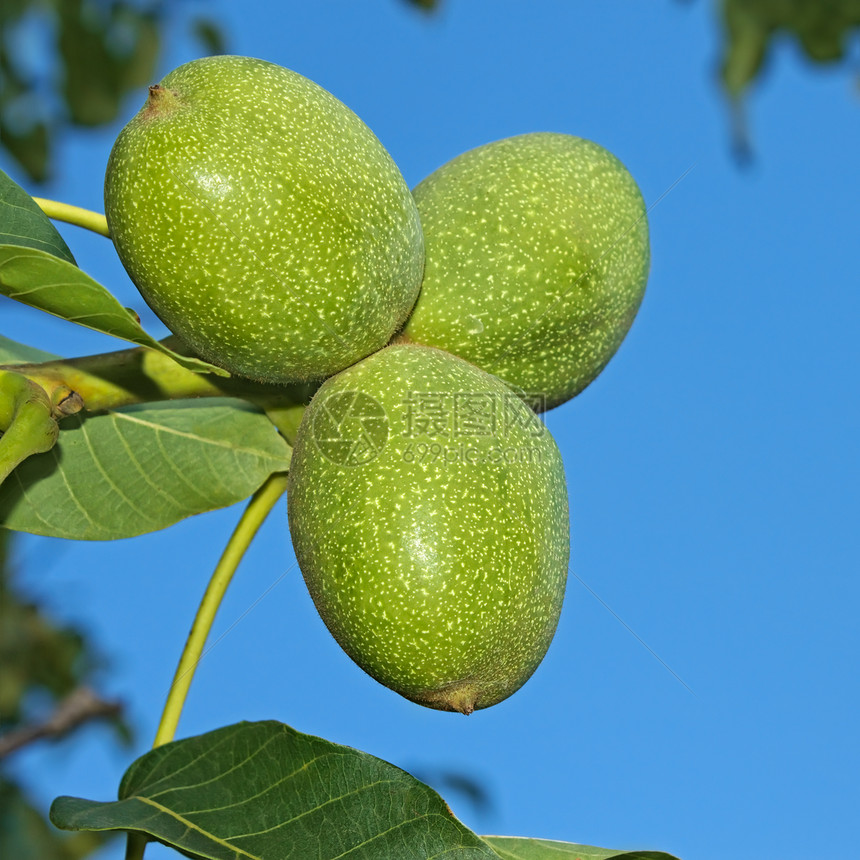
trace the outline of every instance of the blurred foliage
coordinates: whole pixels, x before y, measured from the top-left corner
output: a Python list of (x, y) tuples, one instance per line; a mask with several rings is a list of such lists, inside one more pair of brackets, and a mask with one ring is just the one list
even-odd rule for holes
[(744, 107), (744, 96), (748, 88), (758, 79), (764, 68), (774, 41), (782, 37), (791, 37), (798, 43), (806, 57), (813, 63), (834, 63), (845, 59), (850, 39), (860, 34), (860, 0), (720, 0), (725, 37), (721, 67), (722, 83), (732, 103), (733, 115), (734, 153), (741, 163), (749, 161), (752, 151)]
[(405, 0), (407, 4), (425, 11), (433, 11), (439, 7), (439, 0)]
[[(55, 141), (64, 128), (101, 126), (117, 119), (126, 93), (152, 82), (164, 37), (176, 7), (165, 0), (1, 0), (0, 5), (0, 143), (34, 182), (50, 179)], [(787, 35), (796, 38), (806, 56), (814, 63), (832, 63), (845, 59), (848, 42), (860, 32), (860, 0), (716, 0), (725, 34), (721, 65), (722, 83), (736, 105), (740, 144), (745, 139), (740, 107), (742, 94), (759, 77), (774, 39)], [(216, 22), (205, 16), (191, 20), (191, 34), (198, 40), (205, 55), (225, 52), (224, 34)], [(411, 7), (427, 13), (440, 9), (444, 0), (401, 0)]]
[[(0, 93), (0, 138), (3, 147), (35, 182), (50, 179), (53, 146), (58, 135), (68, 126), (93, 127), (110, 123), (119, 115), (125, 94), (154, 81), (155, 70), (166, 28), (170, 25), (169, 4), (158, 0), (1, 0), (0, 7), (0, 74), (3, 84)], [(225, 45), (219, 26), (207, 18), (196, 18), (190, 27), (206, 53), (222, 53)]]
[(99, 833), (89, 832), (76, 833), (70, 836), (59, 831), (30, 803), (16, 783), (0, 774), (0, 856), (17, 860), (78, 860), (92, 853), (106, 842), (106, 837)]
[[(844, 60), (848, 41), (860, 33), (860, 0), (715, 0), (725, 29), (722, 64), (722, 81), (729, 95), (737, 100), (760, 73), (773, 39), (782, 35), (792, 35), (798, 40), (806, 56), (816, 64)], [(443, 5), (442, 0), (403, 0), (409, 5), (425, 11), (437, 10)]]
[[(99, 664), (83, 634), (70, 626), (56, 626), (43, 612), (38, 605), (23, 598), (13, 584), (13, 568), (10, 557), (10, 532), (0, 528), (0, 728), (3, 732), (0, 739), (7, 740), (14, 735), (36, 738), (53, 735), (52, 731), (38, 731), (49, 711), (84, 689)], [(99, 834), (62, 834), (48, 822), (47, 817), (28, 800), (23, 789), (13, 775), (0, 767), (0, 857), (21, 860), (78, 860), (102, 845), (106, 839)], [(114, 717), (110, 720), (122, 740), (127, 740), (130, 734), (122, 718)]]
[(762, 69), (773, 40), (782, 35), (794, 36), (808, 59), (816, 63), (830, 63), (844, 60), (849, 40), (860, 33), (860, 0), (721, 0), (722, 13), (726, 34), (722, 66), (722, 80), (730, 96), (737, 99), (756, 78)]
[(0, 731), (6, 731), (36, 717), (29, 700), (34, 696), (58, 701), (76, 688), (83, 677), (95, 668), (82, 634), (70, 627), (56, 628), (43, 614), (37, 605), (22, 600), (13, 590), (8, 552), (10, 532), (0, 529), (0, 671)]
[(418, 780), (431, 786), (443, 796), (447, 798), (455, 794), (470, 804), (474, 812), (482, 816), (492, 813), (495, 807), (494, 799), (490, 791), (481, 781), (464, 771), (453, 768), (442, 768), (422, 765), (407, 768), (408, 772)]

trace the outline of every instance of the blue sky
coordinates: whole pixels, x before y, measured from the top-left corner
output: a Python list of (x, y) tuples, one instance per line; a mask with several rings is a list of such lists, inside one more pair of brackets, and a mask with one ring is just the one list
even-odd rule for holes
[[(515, 697), (469, 718), (421, 709), (371, 681), (341, 652), (318, 620), (294, 562), (283, 505), (270, 519), (240, 570), (216, 623), (217, 644), (201, 663), (179, 730), (187, 736), (241, 719), (275, 718), (414, 770), (458, 769), (481, 781), (492, 795), (492, 810), (480, 814), (461, 795), (446, 794), (456, 813), (479, 832), (554, 838), (620, 848), (661, 848), (688, 860), (791, 858), (856, 854), (860, 632), (860, 539), (858, 535), (858, 277), (856, 250), (860, 196), (860, 114), (856, 84), (845, 70), (809, 69), (791, 42), (780, 43), (748, 106), (756, 160), (743, 170), (731, 158), (729, 115), (715, 81), (719, 41), (711, 3), (445, 2), (441, 15), (425, 17), (394, 1), (267, 4), (206, 4), (226, 25), (231, 51), (279, 62), (319, 82), (355, 110), (385, 143), (411, 186), (461, 151), (509, 135), (545, 129), (587, 137), (615, 152), (636, 178), (651, 209), (652, 273), (641, 312), (618, 355), (590, 389), (546, 417), (563, 453), (571, 494), (572, 572), (559, 632), (542, 667)], [(103, 687), (128, 702), (140, 754), (148, 747), (196, 603), (239, 509), (201, 516), (134, 541), (79, 545), (29, 537), (19, 545), (27, 586), (64, 617), (85, 625), (110, 659)], [(78, 743), (22, 753), (16, 766), (43, 802), (60, 793), (109, 800), (131, 756), (86, 730)], [(72, 136), (62, 144), (60, 177), (41, 194), (100, 210), (104, 167), (117, 128)], [(3, 334), (69, 356), (121, 347), (119, 343), (3, 301)], [(139, 312), (151, 332), (163, 334), (103, 239), (63, 228), (80, 264)], [(179, 25), (171, 39), (161, 73), (197, 55)], [(143, 101), (142, 93), (126, 106), (129, 119)]]

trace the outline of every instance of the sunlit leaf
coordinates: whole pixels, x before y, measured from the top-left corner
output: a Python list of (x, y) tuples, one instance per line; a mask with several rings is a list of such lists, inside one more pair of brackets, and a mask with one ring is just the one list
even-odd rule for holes
[(129, 830), (143, 832), (190, 855), (218, 860), (307, 860), (330, 860), (347, 856), (352, 860), (418, 860), (445, 856), (446, 860), (498, 860), (493, 851), (454, 817), (438, 794), (403, 771), (368, 754), (307, 735), (273, 721), (242, 723), (156, 748), (133, 763), (121, 782), (118, 801), (103, 803), (68, 797), (57, 798), (51, 808), (51, 819), (60, 828), (74, 830)]
[(677, 860), (671, 855), (658, 851), (646, 851), (612, 850), (571, 843), (528, 838), (485, 836), (484, 840), (490, 845), (503, 860)]
[(42, 211), (29, 194), (2, 171), (0, 171), (0, 245), (6, 244), (32, 248), (46, 252), (73, 264), (75, 260), (65, 242), (50, 220)]
[(133, 406), (95, 415), (80, 413), (63, 420), (59, 441), (51, 451), (25, 460), (0, 487), (0, 523), (10, 529), (79, 540), (106, 540), (129, 537), (161, 529), (188, 516), (231, 505), (251, 495), (271, 473), (288, 470), (291, 449), (263, 414), (244, 401), (216, 398)]
[(169, 349), (144, 331), (128, 309), (124, 308), (107, 289), (73, 265), (46, 252), (14, 245), (0, 245), (0, 293), (28, 305), (89, 328), (163, 352), (187, 369), (227, 376), (227, 372), (198, 358), (183, 356)]

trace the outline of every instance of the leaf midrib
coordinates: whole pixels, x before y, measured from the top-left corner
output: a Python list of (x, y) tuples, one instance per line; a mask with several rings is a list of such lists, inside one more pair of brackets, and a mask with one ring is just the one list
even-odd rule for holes
[(146, 797), (138, 795), (134, 799), (151, 806), (157, 809), (172, 818), (180, 822), (189, 829), (193, 830), (216, 843), (237, 854), (243, 855), (253, 860), (263, 860), (263, 858), (245, 851), (214, 835), (208, 831), (204, 830), (183, 816), (158, 803), (158, 802)]
[(109, 410), (105, 413), (114, 418), (126, 420), (159, 432), (165, 433), (192, 440), (197, 443), (202, 443), (223, 449), (255, 456), (273, 456), (268, 454), (262, 454), (258, 449), (242, 446), (238, 446), (230, 440), (215, 440), (208, 437), (197, 435), (189, 431), (180, 430), (138, 418), (127, 413)]

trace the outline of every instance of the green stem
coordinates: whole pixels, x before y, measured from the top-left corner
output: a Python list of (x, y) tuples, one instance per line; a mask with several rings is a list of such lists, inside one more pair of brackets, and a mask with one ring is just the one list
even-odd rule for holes
[(269, 513), (286, 490), (287, 476), (284, 472), (271, 475), (253, 496), (235, 529), (214, 571), (200, 604), (178, 665), (165, 705), (154, 743), (156, 747), (173, 740), (184, 703), (197, 666), (199, 662), (215, 616), (234, 573), (253, 538)]
[(145, 847), (148, 841), (145, 834), (138, 832), (129, 832), (127, 838), (125, 860), (143, 860)]
[(57, 201), (35, 197), (33, 199), (46, 215), (50, 218), (75, 225), (109, 238), (110, 234), (105, 216), (99, 213), (79, 207)]
[[(310, 399), (314, 386), (306, 385), (279, 386), (260, 383), (235, 377), (225, 379), (198, 373), (185, 369), (168, 356), (155, 350), (141, 347), (91, 356), (26, 365), (7, 365), (7, 369), (24, 376), (45, 390), (59, 412), (74, 411), (75, 406), (92, 412), (117, 408), (136, 403), (199, 397), (227, 396), (245, 399), (262, 407), (301, 407)], [(173, 338), (168, 338), (169, 345), (174, 346)]]

